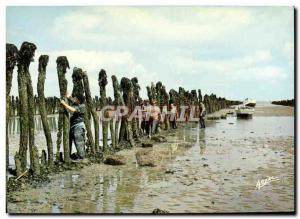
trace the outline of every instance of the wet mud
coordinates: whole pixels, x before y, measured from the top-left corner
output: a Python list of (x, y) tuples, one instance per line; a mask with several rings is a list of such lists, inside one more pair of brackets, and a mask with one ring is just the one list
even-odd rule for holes
[[(240, 120), (235, 117), (228, 116), (227, 119), (207, 122), (207, 128), (200, 130), (196, 124), (181, 125), (178, 129), (166, 135), (167, 142), (153, 143), (152, 147), (138, 147), (116, 153), (126, 158), (126, 163), (122, 165), (91, 164), (79, 170), (71, 170), (48, 176), (51, 181), (35, 186), (25, 184), (21, 190), (10, 193), (7, 207), (8, 213), (151, 213), (156, 209), (172, 213), (262, 212), (288, 212), (294, 210), (294, 117), (255, 117), (251, 120)], [(140, 166), (137, 161), (136, 155), (141, 149), (155, 154), (152, 158), (153, 166)], [(257, 182), (268, 178), (273, 177), (278, 180), (269, 182), (261, 188), (257, 188)]]

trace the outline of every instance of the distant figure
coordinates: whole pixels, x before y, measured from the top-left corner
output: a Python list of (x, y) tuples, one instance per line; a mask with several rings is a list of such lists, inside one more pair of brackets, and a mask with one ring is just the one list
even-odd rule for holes
[(151, 122), (150, 117), (151, 113), (151, 109), (152, 107), (149, 102), (149, 100), (145, 100), (145, 102), (143, 110), (143, 124), (144, 122), (143, 126), (147, 136), (148, 137), (150, 138)]
[(85, 158), (85, 129), (84, 120), (85, 106), (84, 101), (85, 99), (83, 95), (77, 95), (77, 96), (73, 98), (70, 96), (68, 96), (69, 101), (72, 103), (71, 106), (67, 104), (64, 100), (61, 100), (61, 103), (72, 115), (70, 119), (70, 137), (69, 141), (70, 147), (70, 152), (71, 154), (72, 146), (72, 142), (74, 141), (75, 146), (77, 150), (77, 154), (80, 160)]
[(160, 109), (157, 105), (157, 103), (154, 99), (153, 104), (151, 111), (151, 124), (152, 126), (151, 131), (151, 135), (153, 135), (157, 133), (157, 131), (159, 123)]
[(171, 112), (170, 110), (171, 114), (170, 119), (171, 125), (173, 129), (177, 129), (176, 118), (177, 120), (176, 115), (177, 117), (177, 111), (176, 107), (172, 102), (170, 106), (171, 110), (170, 108)]
[(205, 119), (206, 111), (205, 106), (202, 101), (200, 104), (200, 121), (199, 119), (200, 124), (200, 128), (205, 128)]

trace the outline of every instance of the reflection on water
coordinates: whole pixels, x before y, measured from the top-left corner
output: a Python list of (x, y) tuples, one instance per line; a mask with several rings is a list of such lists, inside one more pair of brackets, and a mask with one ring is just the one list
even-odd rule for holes
[[(9, 166), (13, 168), (14, 168), (14, 160), (13, 158), (19, 147), (20, 127), (19, 121), (19, 117), (11, 117), (8, 125), (9, 135)], [(42, 150), (48, 151), (47, 150), (46, 141), (43, 129), (42, 121), (40, 116), (38, 115), (37, 115), (34, 117), (35, 121), (35, 143), (39, 151), (40, 154)], [(58, 127), (58, 114), (51, 114), (53, 115), (48, 115), (48, 122), (51, 133), (52, 140), (54, 144), (53, 150), (55, 155), (57, 149), (56, 144), (57, 135)], [(99, 145), (101, 146), (103, 145), (102, 136), (102, 125), (100, 121), (99, 136)], [(94, 132), (94, 125), (92, 121), (91, 124), (91, 128), (94, 139), (95, 139)], [(108, 129), (108, 144), (112, 143), (111, 142), (110, 135), (110, 129)], [(72, 151), (76, 151), (75, 145), (73, 143), (72, 150)], [(29, 164), (29, 152), (28, 154), (28, 166)], [(62, 145), (60, 148), (62, 152)]]
[(203, 129), (201, 129), (199, 133), (200, 133), (200, 155), (203, 155), (205, 153), (206, 145), (205, 134), (205, 130)]
[(283, 117), (255, 117), (255, 116), (251, 119), (238, 119), (232, 116), (228, 116), (226, 120), (210, 121), (207, 122), (209, 127), (207, 128), (209, 129), (213, 128), (216, 137), (223, 137), (225, 136), (234, 138), (249, 137), (262, 137), (269, 136), (267, 137), (276, 136), (294, 136), (294, 117), (289, 116)]
[[(9, 135), (13, 135), (20, 134), (20, 122), (19, 117), (11, 117), (8, 125)], [(48, 115), (48, 121), (49, 127), (51, 132), (55, 132), (57, 131), (58, 115), (59, 114), (54, 114), (56, 115)], [(35, 127), (35, 131), (38, 132), (43, 132), (43, 128), (41, 118), (38, 114), (34, 118)]]

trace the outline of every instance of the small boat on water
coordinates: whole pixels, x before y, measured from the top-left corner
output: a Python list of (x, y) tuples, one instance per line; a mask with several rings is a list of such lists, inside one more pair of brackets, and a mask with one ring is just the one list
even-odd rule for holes
[(236, 114), (238, 118), (252, 118), (255, 111), (256, 101), (257, 100), (252, 100), (247, 98), (243, 103), (243, 104), (240, 105), (236, 107)]

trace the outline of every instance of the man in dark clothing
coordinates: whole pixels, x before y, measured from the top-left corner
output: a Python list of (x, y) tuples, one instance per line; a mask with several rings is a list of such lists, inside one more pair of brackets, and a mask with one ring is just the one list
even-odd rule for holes
[(72, 115), (70, 119), (70, 134), (69, 138), (70, 150), (70, 154), (72, 150), (72, 146), (73, 140), (77, 150), (77, 154), (80, 160), (85, 158), (85, 129), (84, 120), (85, 106), (84, 101), (85, 99), (83, 95), (76, 95), (76, 97), (72, 98), (74, 97), (69, 96), (68, 99), (71, 103), (71, 106), (67, 104), (63, 99), (61, 103)]
[(200, 104), (200, 121), (199, 119), (200, 124), (200, 128), (205, 128), (205, 119), (206, 111), (205, 106), (202, 101)]

